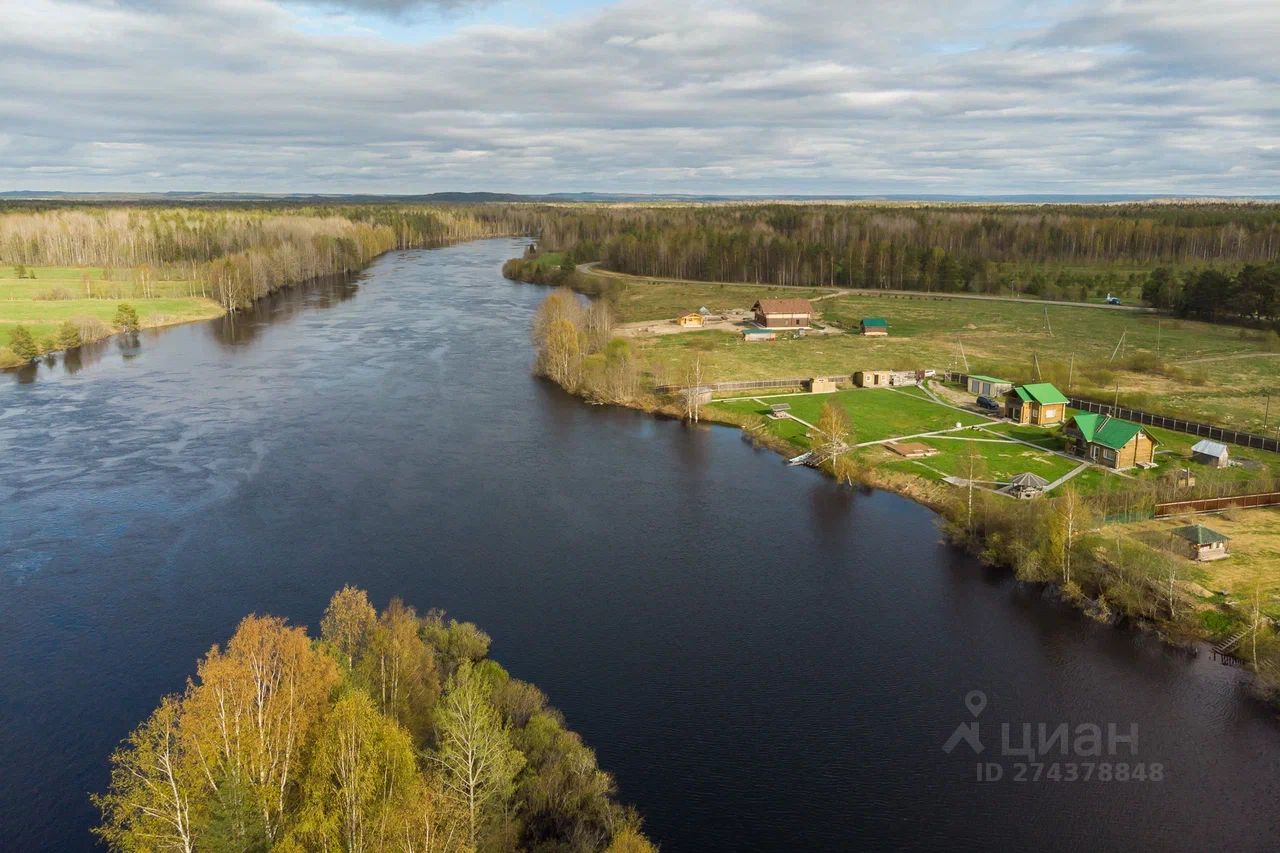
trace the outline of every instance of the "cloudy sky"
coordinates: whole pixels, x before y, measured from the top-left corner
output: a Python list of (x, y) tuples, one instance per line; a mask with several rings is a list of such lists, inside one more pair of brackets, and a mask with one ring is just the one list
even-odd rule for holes
[(1280, 3), (1276, 0), (1164, 0), (1160, 2), (992, 2), (951, 0), (94, 0), (0, 0), (0, 190), (213, 191), (417, 193), (448, 190), (866, 194), (871, 193), (1280, 193)]

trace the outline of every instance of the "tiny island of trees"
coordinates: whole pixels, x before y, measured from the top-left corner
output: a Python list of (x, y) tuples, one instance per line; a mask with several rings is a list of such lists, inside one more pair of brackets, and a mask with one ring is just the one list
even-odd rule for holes
[(642, 835), (637, 813), (616, 803), (614, 780), (597, 766), (595, 756), (534, 685), (513, 678), (488, 656), (489, 637), (473, 624), (448, 620), (435, 610), (422, 617), (397, 599), (377, 614), (363, 591), (348, 586), (334, 595), (323, 617), (319, 639), (275, 616), (246, 616), (224, 648), (213, 646), (182, 693), (166, 697), (113, 755), (110, 789), (93, 799), (103, 815), (97, 834), (111, 849), (121, 851), (383, 851), (401, 853), (526, 850), (643, 853), (656, 849)]

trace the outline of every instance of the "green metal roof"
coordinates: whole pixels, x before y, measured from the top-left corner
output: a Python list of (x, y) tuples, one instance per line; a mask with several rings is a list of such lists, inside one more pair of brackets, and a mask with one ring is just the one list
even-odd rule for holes
[(1025, 402), (1034, 401), (1042, 405), (1057, 404), (1067, 404), (1070, 400), (1051, 383), (1036, 383), (1013, 387), (1013, 391)]
[(1203, 545), (1228, 542), (1231, 538), (1198, 524), (1175, 529), (1173, 533), (1197, 545)]
[[(1093, 414), (1079, 414), (1074, 417), (1073, 421), (1087, 442), (1099, 444), (1114, 450), (1121, 450), (1137, 436), (1143, 429), (1139, 424), (1103, 415)], [(1151, 442), (1156, 443), (1153, 437)]]
[(888, 324), (886, 318), (876, 317), (868, 317), (862, 319), (861, 323), (865, 326), (883, 326), (887, 327)]
[(986, 382), (1004, 384), (1011, 384), (1007, 382), (1009, 381), (998, 378), (984, 375), (970, 375), (970, 379)]

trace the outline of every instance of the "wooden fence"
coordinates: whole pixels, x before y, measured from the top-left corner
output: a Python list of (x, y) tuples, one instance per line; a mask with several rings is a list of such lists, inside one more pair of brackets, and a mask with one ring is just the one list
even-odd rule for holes
[(1280, 491), (1273, 492), (1157, 503), (1155, 507), (1155, 518), (1164, 518), (1177, 515), (1208, 513), (1235, 508), (1250, 508), (1274, 506), (1280, 505)]
[[(1143, 424), (1228, 443), (1280, 453), (1280, 439), (1204, 423), (1152, 413), (1136, 409), (1068, 395), (1070, 406), (1082, 411), (1109, 415)], [(947, 381), (967, 384), (967, 373), (947, 372)]]

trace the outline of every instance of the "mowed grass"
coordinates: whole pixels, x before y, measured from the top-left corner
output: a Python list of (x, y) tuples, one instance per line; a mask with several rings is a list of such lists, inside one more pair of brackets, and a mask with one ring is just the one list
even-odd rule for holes
[[(823, 405), (829, 402), (839, 406), (847, 413), (858, 443), (953, 428), (958, 424), (969, 426), (988, 422), (984, 418), (942, 406), (922, 397), (889, 389), (855, 389), (826, 394), (805, 394), (717, 401), (709, 405), (712, 410), (719, 408), (741, 414), (768, 414), (770, 404), (787, 403), (795, 417), (813, 424), (818, 423)], [(807, 427), (789, 418), (782, 420), (767, 420), (770, 429), (801, 447), (808, 447)]]
[(922, 460), (906, 460), (885, 448), (881, 459), (888, 468), (923, 476), (930, 479), (940, 479), (943, 474), (965, 478), (969, 476), (969, 454), (976, 451), (981, 458), (981, 469), (977, 480), (1003, 483), (1020, 473), (1028, 472), (1036, 474), (1052, 483), (1078, 466), (1079, 462), (1013, 442), (973, 440), (990, 437), (980, 433), (966, 432), (956, 433), (956, 438), (933, 437), (912, 440), (939, 449), (939, 454)]

